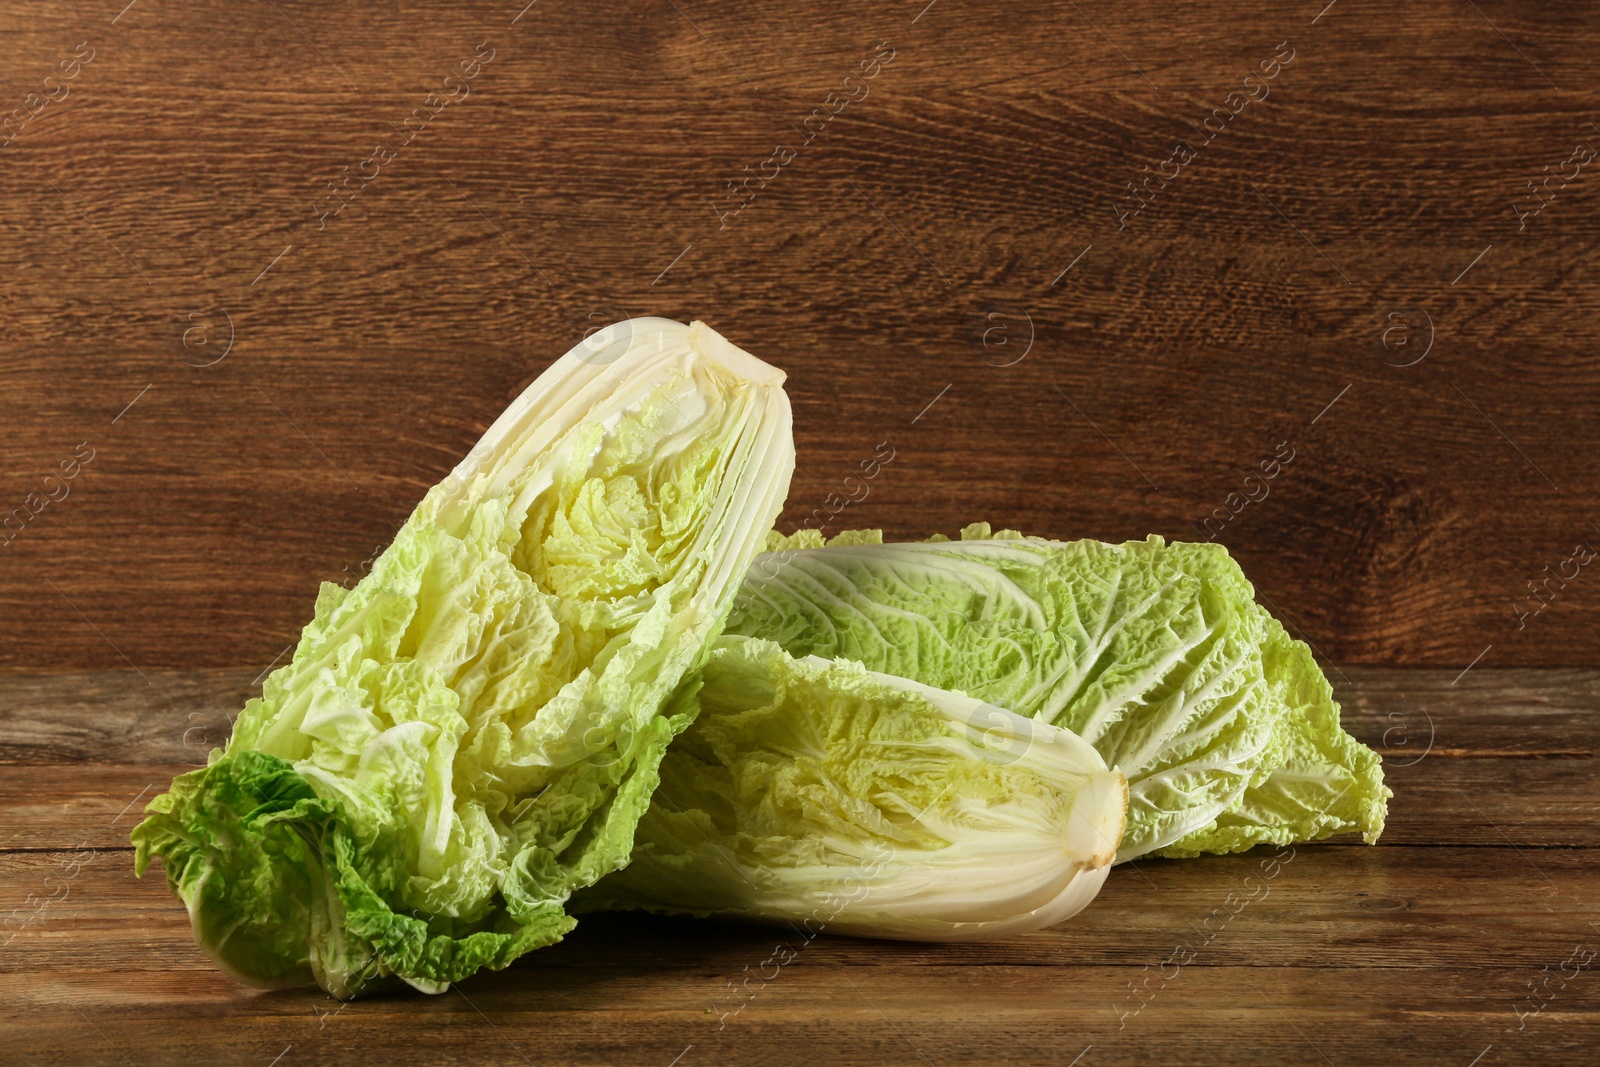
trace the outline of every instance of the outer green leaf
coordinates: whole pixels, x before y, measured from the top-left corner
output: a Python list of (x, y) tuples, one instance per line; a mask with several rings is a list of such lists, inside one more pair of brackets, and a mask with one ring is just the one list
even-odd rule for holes
[(318, 855), (333, 806), (319, 799), (287, 762), (252, 750), (181, 776), (147, 807), (147, 819), (135, 836), (141, 874), (151, 855), (162, 855), (174, 891), (187, 904), (196, 937), (226, 971), (256, 984), (271, 987), (303, 984), (311, 979), (308, 939), (313, 928), (326, 922), (327, 887), (324, 866)]
[(1360, 830), (1370, 844), (1381, 834), (1391, 791), (1383, 785), (1380, 758), (1340, 729), (1337, 703), (1333, 699), (1330, 685), (1303, 642), (1292, 639), (1275, 619), (1269, 619), (1264, 653), (1265, 673), (1287, 713), (1279, 723), (1279, 745), (1274, 749), (1265, 779), (1254, 782), (1236, 803), (1218, 816), (1212, 825), (1198, 830), (1163, 850), (1163, 855), (1180, 856), (1241, 851), (1263, 842), (1284, 843), (1312, 840), (1351, 830)]

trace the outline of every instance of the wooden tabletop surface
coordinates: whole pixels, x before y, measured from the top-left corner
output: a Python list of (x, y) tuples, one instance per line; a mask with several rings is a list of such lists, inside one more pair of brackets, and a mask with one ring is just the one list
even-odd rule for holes
[(0, 903), (0, 988), (6, 1063), (473, 1064), (956, 1064), (979, 1062), (1114, 1064), (1334, 1063), (1492, 1064), (1589, 1061), (1600, 1041), (1600, 785), (1593, 723), (1600, 671), (1483, 669), (1452, 684), (1454, 672), (1360, 668), (1334, 673), (1351, 731), (1383, 752), (1393, 798), (1388, 832), (1374, 848), (1352, 840), (1191, 860), (1147, 860), (1115, 867), (1098, 899), (1076, 918), (1044, 932), (987, 944), (910, 944), (821, 936), (810, 942), (764, 927), (625, 916), (586, 918), (566, 940), (434, 998), (403, 989), (342, 1005), (314, 989), (266, 993), (242, 988), (220, 973), (192, 940), (186, 915), (157, 872), (137, 881), (126, 836), (145, 801), (217, 739), (251, 684), (251, 671), (129, 671), (0, 678)]
[[(1599, 452), (1600, 28), (1589, 3), (1465, 0), (1180, 4), (641, 0), (601, 5), (495, 0), (434, 5), (276, 0), (69, 0), (0, 3), (0, 1025), (0, 1060), (49, 1063), (564, 1062), (1132, 1063), (1585, 1062), (1600, 1044), (1594, 739), (1600, 692)], [(873, 525), (906, 539), (983, 520), (1050, 537), (1219, 539), (1332, 676), (1358, 736), (1383, 750), (1396, 797), (1383, 844), (1305, 846), (1212, 937), (1205, 923), (1273, 853), (1121, 866), (1088, 912), (1058, 929), (989, 946), (919, 946), (822, 937), (777, 969), (771, 930), (619, 917), (586, 920), (568, 941), (438, 999), (400, 992), (340, 1007), (313, 992), (250, 994), (209, 966), (159, 878), (134, 881), (126, 838), (142, 800), (225, 736), (229, 716), (308, 620), (319, 581), (353, 582), (412, 508), (529, 380), (594, 327), (644, 313), (701, 320), (788, 372), (800, 461), (781, 529), (821, 512), (828, 531)], [(864, 499), (831, 513), (845, 475), (886, 446), (894, 452)]]

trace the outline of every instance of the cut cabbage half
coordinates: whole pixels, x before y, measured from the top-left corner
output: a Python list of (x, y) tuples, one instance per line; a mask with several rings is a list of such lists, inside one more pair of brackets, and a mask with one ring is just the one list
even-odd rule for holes
[(790, 412), (780, 373), (700, 324), (638, 318), (609, 327), (559, 359), (512, 404), (459, 466), (426, 496), (369, 573), (351, 590), (325, 584), (291, 662), (275, 671), (240, 715), (227, 747), (151, 803), (133, 836), (139, 873), (158, 855), (203, 947), (235, 977), (270, 988), (315, 980), (335, 996), (353, 996), (390, 974), (429, 992), (557, 940), (574, 925), (564, 906), (570, 894), (626, 862), (668, 742), (688, 719), (663, 712), (669, 698), (701, 665), (745, 571), (785, 498), (794, 461)]
[(703, 674), (698, 722), (667, 753), (655, 802), (641, 823), (633, 863), (579, 898), (579, 906), (727, 916), (863, 936), (919, 940), (980, 940), (1028, 932), (1069, 918), (1094, 899), (1118, 850), (1127, 808), (1127, 783), (1081, 737), (972, 698), (868, 670), (852, 662), (790, 657), (770, 641), (722, 638)]

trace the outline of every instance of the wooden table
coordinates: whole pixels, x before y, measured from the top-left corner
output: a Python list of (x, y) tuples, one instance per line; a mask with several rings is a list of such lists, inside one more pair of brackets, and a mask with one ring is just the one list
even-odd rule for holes
[[(1590, 3), (1453, 0), (1182, 4), (639, 0), (610, 4), (477, 0), (440, 5), (264, 0), (66, 0), (0, 4), (0, 899), (17, 935), (0, 950), (0, 1061), (87, 1063), (729, 1062), (1434, 1063), (1593, 1062), (1600, 974), (1575, 962), (1598, 947), (1594, 743), (1600, 664), (1600, 571), (1572, 562), (1600, 542), (1599, 274), (1600, 29)], [(339, 1007), (314, 993), (249, 994), (208, 965), (159, 879), (135, 883), (125, 840), (142, 800), (218, 741), (256, 676), (296, 638), (322, 580), (349, 583), (513, 396), (589, 329), (639, 313), (701, 319), (788, 372), (800, 456), (783, 530), (821, 508), (865, 456), (895, 450), (867, 497), (827, 522), (915, 539), (980, 519), (1054, 538), (1215, 537), (1238, 557), (1263, 598), (1327, 663), (1358, 735), (1385, 751), (1396, 796), (1383, 844), (1307, 847), (1179, 971), (1162, 962), (1196, 941), (1262, 856), (1143, 863), (1114, 870), (1100, 901), (1061, 929), (990, 946), (913, 946), (821, 938), (776, 972), (770, 930), (626, 918), (588, 920), (567, 942), (437, 999), (398, 993)], [(1253, 472), (1286, 449), (1294, 458), (1271, 480)]]
[[(617, 916), (586, 919), (566, 941), (435, 998), (401, 990), (341, 1005), (314, 989), (269, 993), (243, 989), (219, 973), (192, 941), (185, 913), (158, 876), (135, 880), (126, 835), (144, 802), (203, 751), (250, 688), (251, 671), (119, 672), (1, 678), (0, 899), (11, 908), (12, 939), (0, 953), (7, 1063), (557, 1063), (698, 1064), (731, 1062), (901, 1064), (989, 1062), (1106, 1064), (1365, 1063), (1472, 1064), (1590, 1061), (1600, 1041), (1600, 893), (1600, 781), (1592, 721), (1600, 693), (1600, 671), (1476, 670), (1452, 685), (1455, 672), (1365, 669), (1334, 672), (1351, 730), (1383, 752), (1394, 795), (1388, 831), (1376, 848), (1342, 840), (1284, 852), (1274, 877), (1245, 885), (1276, 852), (1118, 866), (1097, 900), (1075, 919), (1047, 931), (992, 944), (920, 945), (820, 936), (778, 967), (785, 933), (751, 926)], [(1169, 962), (1180, 947), (1194, 952), (1185, 966)]]

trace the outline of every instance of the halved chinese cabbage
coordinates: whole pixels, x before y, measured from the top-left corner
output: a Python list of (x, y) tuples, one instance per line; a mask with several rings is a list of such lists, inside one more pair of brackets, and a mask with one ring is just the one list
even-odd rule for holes
[(280, 986), (311, 981), (341, 998), (356, 995), (391, 973), (428, 992), (557, 940), (575, 924), (563, 907), (570, 894), (626, 862), (668, 742), (688, 721), (663, 711), (671, 695), (703, 663), (746, 568), (785, 498), (795, 456), (782, 373), (737, 348), (704, 325), (639, 318), (612, 326), (559, 359), (515, 401), (451, 475), (429, 492), (369, 573), (351, 590), (325, 584), (291, 662), (275, 671), (239, 716), (227, 747), (151, 803), (134, 836), (138, 872), (160, 855), (174, 891), (188, 905), (197, 939), (229, 973), (255, 985)]
[(1254, 590), (1221, 544), (1167, 543), (1158, 537), (1116, 545), (1089, 540), (1064, 543), (991, 532), (987, 524), (974, 524), (958, 540), (884, 545), (875, 530), (844, 533), (826, 546), (815, 532), (769, 539), (769, 552), (756, 558), (728, 622), (728, 633), (773, 640), (793, 655), (856, 660), (868, 668), (971, 696), (1073, 731), (1091, 743), (1130, 784), (1130, 810), (1119, 861), (1154, 852), (1168, 857), (1243, 850), (1257, 843), (1302, 841), (1359, 829), (1370, 843), (1382, 830), (1388, 796), (1379, 758), (1340, 729), (1337, 702), (1309, 650), (1254, 601)]
[(1038, 929), (1074, 915), (1098, 893), (1117, 849), (1126, 812), (1128, 783), (1087, 744), (1070, 732), (964, 697), (839, 661), (790, 657), (773, 642), (727, 637), (718, 642), (697, 695), (700, 717), (664, 758), (654, 803), (642, 819), (632, 863), (578, 898), (584, 909), (642, 907), (650, 910), (737, 917), (868, 936), (921, 940), (988, 939)]

